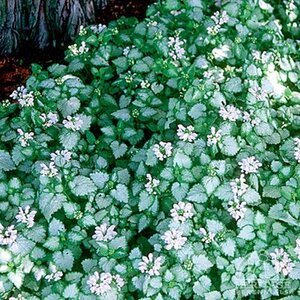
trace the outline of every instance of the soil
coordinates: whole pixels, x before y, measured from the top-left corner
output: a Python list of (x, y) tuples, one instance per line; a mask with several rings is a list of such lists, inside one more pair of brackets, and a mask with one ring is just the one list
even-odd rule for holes
[[(40, 64), (45, 67), (46, 67), (56, 62), (62, 62), (64, 55), (64, 49), (60, 48), (43, 50), (33, 49), (28, 45), (23, 45), (18, 54), (0, 57), (0, 101), (7, 99), (12, 92), (20, 85), (25, 84), (26, 80), (31, 75), (31, 64), (36, 63)], [(122, 16), (128, 16), (126, 17), (134, 16), (140, 19), (144, 18), (147, 7), (149, 4), (155, 2), (152, 0), (110, 0), (110, 1), (106, 8), (98, 13), (97, 18), (97, 23), (105, 24)]]

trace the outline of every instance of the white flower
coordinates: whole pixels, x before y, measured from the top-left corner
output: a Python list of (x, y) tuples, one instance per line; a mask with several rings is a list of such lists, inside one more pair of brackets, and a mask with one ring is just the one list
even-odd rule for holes
[(240, 165), (241, 171), (245, 173), (246, 174), (253, 173), (257, 173), (258, 168), (262, 166), (262, 164), (253, 156), (250, 157), (242, 159), (242, 161), (238, 163)]
[(80, 26), (79, 31), (79, 35), (82, 36), (86, 34), (87, 34), (87, 29), (83, 27), (85, 26), (81, 25)]
[(148, 80), (142, 80), (141, 84), (141, 88), (145, 89), (150, 87), (150, 84)]
[(22, 147), (26, 147), (29, 143), (29, 140), (33, 140), (34, 134), (33, 132), (23, 132), (23, 130), (21, 129), (17, 129), (17, 131), (19, 134), (20, 135), (19, 140), (21, 144)]
[(146, 177), (148, 181), (145, 185), (146, 191), (150, 194), (154, 194), (155, 196), (156, 192), (154, 189), (154, 188), (158, 186), (159, 186), (160, 181), (158, 179), (152, 178), (151, 174), (147, 174)]
[(230, 182), (231, 189), (233, 193), (235, 198), (239, 198), (240, 197), (247, 192), (248, 188), (248, 186), (246, 183), (245, 175), (241, 173), (240, 178), (236, 178), (236, 179)]
[(188, 219), (192, 218), (194, 214), (192, 211), (193, 209), (193, 207), (191, 203), (180, 202), (175, 204), (174, 203), (173, 207), (170, 212), (171, 214), (171, 216), (174, 220), (176, 222), (181, 223), (179, 222), (183, 223)]
[(50, 269), (51, 273), (45, 276), (45, 278), (48, 282), (53, 281), (57, 281), (61, 280), (62, 276), (63, 276), (63, 272), (57, 270), (57, 267), (54, 265), (50, 265)]
[(222, 11), (222, 12), (221, 14), (218, 10), (217, 12), (215, 12), (213, 16), (210, 18), (216, 23), (214, 24), (222, 25), (228, 22), (229, 21), (229, 17), (226, 11)]
[(0, 222), (0, 245), (10, 245), (16, 241), (17, 237), (17, 230), (14, 229), (14, 225), (11, 225), (7, 227), (7, 229), (6, 230)]
[(158, 159), (162, 161), (163, 160), (166, 158), (171, 156), (172, 154), (172, 150), (173, 148), (171, 143), (169, 142), (160, 142), (159, 144), (155, 144), (153, 147), (153, 151), (155, 155)]
[(212, 50), (212, 53), (215, 59), (220, 61), (225, 59), (229, 57), (230, 49), (228, 45), (222, 45), (221, 47), (215, 48)]
[(51, 158), (51, 162), (52, 160), (54, 163), (57, 158), (58, 157), (62, 158), (65, 162), (67, 162), (71, 160), (72, 152), (71, 152), (67, 150), (56, 150), (55, 152), (50, 154)]
[(71, 131), (76, 131), (80, 130), (83, 124), (83, 121), (78, 117), (67, 116), (67, 119), (65, 120), (63, 120), (63, 125), (67, 128), (73, 130)]
[(270, 255), (272, 259), (272, 263), (274, 267), (276, 273), (281, 273), (285, 276), (289, 274), (292, 270), (294, 266), (294, 264), (289, 257), (288, 253), (287, 253), (281, 248), (276, 248), (274, 252), (270, 254)]
[(263, 101), (263, 102), (268, 100), (268, 92), (262, 88), (257, 85), (258, 84), (253, 83), (251, 87), (249, 88), (249, 92), (259, 101)]
[(235, 122), (235, 121), (239, 119), (241, 113), (239, 109), (238, 109), (232, 105), (228, 105), (226, 106), (222, 106), (220, 109), (219, 113), (223, 120), (227, 120)]
[(215, 83), (219, 83), (223, 82), (225, 78), (224, 75), (224, 70), (218, 67), (214, 67), (204, 72), (203, 77)]
[(115, 224), (108, 227), (109, 226), (105, 223), (101, 225), (96, 227), (95, 230), (95, 234), (91, 237), (97, 241), (109, 241), (113, 239), (118, 234), (116, 233), (118, 232), (114, 231), (115, 227)]
[(79, 47), (78, 46), (77, 44), (70, 45), (68, 48), (74, 57), (75, 56), (81, 55), (88, 52), (89, 50), (90, 49), (86, 46), (86, 42), (82, 41)]
[(298, 163), (300, 163), (300, 140), (299, 138), (295, 138), (294, 140), (295, 146), (294, 156)]
[(187, 240), (187, 238), (182, 236), (183, 233), (182, 232), (175, 229), (170, 230), (166, 231), (162, 237), (162, 238), (166, 244), (165, 248), (170, 251), (173, 247), (175, 250), (181, 249)]
[(33, 209), (30, 213), (30, 206), (26, 206), (24, 210), (20, 207), (19, 208), (19, 212), (16, 216), (17, 222), (20, 222), (27, 225), (28, 229), (29, 228), (33, 227), (34, 223), (34, 219), (37, 212), (34, 210)]
[(161, 267), (161, 263), (162, 258), (160, 257), (154, 259), (154, 257), (152, 253), (151, 253), (147, 256), (143, 256), (141, 262), (139, 262), (139, 269), (142, 273), (146, 273), (150, 275), (150, 276), (154, 276), (154, 275), (158, 276), (160, 275), (159, 271)]
[(207, 136), (208, 142), (207, 140), (207, 144), (208, 146), (215, 145), (221, 140), (222, 135), (222, 131), (220, 130), (216, 130), (216, 128), (215, 127), (211, 127), (211, 134)]
[(177, 16), (181, 14), (183, 12), (179, 10), (173, 10), (169, 12), (174, 16)]
[(193, 142), (197, 137), (197, 133), (194, 132), (194, 127), (190, 125), (191, 126), (184, 127), (185, 126), (181, 125), (182, 124), (178, 125), (177, 134), (180, 140), (191, 142)]
[(41, 120), (44, 122), (43, 125), (45, 127), (51, 127), (51, 126), (56, 124), (58, 121), (58, 114), (50, 112), (48, 114), (42, 113), (40, 116)]
[(296, 241), (296, 247), (294, 249), (295, 252), (298, 257), (299, 260), (300, 258), (300, 239), (299, 237)]
[(109, 273), (104, 273), (98, 274), (100, 273), (96, 271), (93, 275), (91, 275), (87, 281), (87, 285), (88, 285), (91, 292), (99, 296), (104, 294), (111, 290), (112, 289), (111, 285), (114, 283), (117, 288), (117, 289), (121, 289), (124, 285), (124, 280), (118, 275), (114, 275), (114, 276)]
[(248, 113), (249, 112), (243, 112), (243, 122), (249, 122), (252, 127), (256, 126), (257, 125), (261, 122), (259, 118), (255, 117), (252, 112)]
[(42, 163), (40, 164), (41, 170), (40, 172), (41, 176), (52, 177), (54, 177), (58, 175), (58, 170), (54, 163), (55, 162), (50, 162), (49, 166), (45, 165), (47, 164)]
[(231, 216), (236, 220), (243, 219), (247, 210), (246, 206), (246, 202), (240, 202), (239, 199), (235, 198), (234, 200), (228, 202), (229, 208), (228, 206), (228, 211)]
[(273, 55), (274, 54), (265, 51), (261, 52), (257, 50), (253, 50), (252, 55), (254, 60), (255, 60), (262, 63), (262, 64), (266, 64), (270, 59)]
[(216, 234), (211, 232), (209, 232), (204, 228), (200, 228), (200, 233), (203, 237), (202, 238), (202, 242), (206, 243), (207, 244), (213, 242)]
[(127, 47), (123, 49), (123, 55), (127, 57), (130, 51), (130, 47)]
[(183, 59), (185, 56), (185, 50), (183, 47), (185, 41), (180, 40), (179, 37), (169, 37), (168, 45), (169, 49), (169, 54), (172, 59), (176, 61), (177, 60)]
[(102, 32), (103, 30), (107, 28), (107, 26), (102, 24), (99, 24), (95, 25), (91, 25), (90, 28), (93, 32), (97, 34)]
[(28, 93), (26, 88), (23, 86), (21, 86), (17, 88), (10, 96), (12, 99), (17, 100), (22, 107), (29, 107), (34, 105), (34, 96), (32, 91)]

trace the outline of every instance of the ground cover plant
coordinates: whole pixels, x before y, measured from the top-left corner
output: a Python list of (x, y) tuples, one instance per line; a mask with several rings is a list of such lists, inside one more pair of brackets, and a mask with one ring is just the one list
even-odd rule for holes
[[(44, 71), (39, 65), (33, 65), (33, 73), (25, 87), (21, 87), (11, 94), (12, 104), (8, 101), (1, 104), (0, 123), (1, 140), (0, 153), (0, 299), (52, 300), (67, 299), (93, 300), (98, 299), (141, 299), (145, 300), (198, 299), (212, 300), (223, 299), (300, 299), (300, 222), (300, 151), (299, 30), (297, 23), (299, 2), (222, 1), (222, 7), (210, 1), (190, 0), (168, 0), (149, 7), (146, 20), (139, 22), (133, 18), (122, 18), (105, 26), (97, 25), (82, 29), (76, 43), (66, 51), (66, 65), (55, 64)], [(276, 17), (275, 10), (281, 12), (282, 20)]]

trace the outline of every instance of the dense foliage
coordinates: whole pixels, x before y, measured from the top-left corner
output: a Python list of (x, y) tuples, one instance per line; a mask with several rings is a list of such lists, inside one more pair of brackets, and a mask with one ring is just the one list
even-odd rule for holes
[[(0, 148), (0, 299), (52, 300), (67, 299), (93, 300), (98, 299), (152, 299), (159, 300), (184, 299), (227, 300), (242, 299), (300, 299), (300, 138), (299, 44), (297, 24), (299, 1), (285, 1), (278, 6), (259, 0), (246, 1), (238, 0), (222, 1), (222, 7), (215, 6), (212, 1), (190, 0), (168, 0), (149, 7), (147, 19), (140, 23), (135, 19), (122, 18), (106, 27), (99, 25), (81, 29), (80, 36), (66, 53), (66, 65), (55, 64), (46, 70), (37, 65), (33, 65), (33, 74), (25, 87), (21, 87), (10, 96), (15, 103), (4, 102), (1, 107), (0, 118), (1, 143)], [(276, 18), (275, 10), (284, 15), (284, 25)]]

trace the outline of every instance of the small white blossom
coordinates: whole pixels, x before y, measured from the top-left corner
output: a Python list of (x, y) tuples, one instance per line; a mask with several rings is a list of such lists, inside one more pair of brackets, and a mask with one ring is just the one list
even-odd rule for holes
[(181, 249), (187, 240), (187, 238), (182, 236), (183, 233), (182, 232), (175, 229), (170, 230), (166, 231), (162, 237), (162, 238), (166, 244), (165, 248), (170, 251), (173, 247), (175, 250)]
[(162, 262), (162, 258), (161, 257), (155, 258), (154, 257), (152, 253), (151, 253), (147, 256), (143, 256), (141, 262), (139, 262), (139, 269), (142, 273), (146, 273), (150, 275), (150, 276), (154, 276), (154, 275), (158, 276), (160, 275), (159, 271), (161, 267)]
[(71, 152), (67, 150), (56, 150), (55, 152), (50, 154), (51, 158), (51, 162), (52, 160), (54, 163), (57, 158), (58, 157), (62, 158), (65, 162), (67, 162), (71, 160), (72, 152)]
[(300, 258), (300, 239), (299, 237), (296, 241), (296, 247), (294, 249), (295, 252), (298, 257), (299, 260)]
[(130, 47), (127, 47), (123, 49), (123, 55), (127, 57), (130, 51)]
[(264, 51), (262, 52), (261, 52), (257, 50), (253, 50), (252, 55), (254, 60), (258, 61), (256, 62), (262, 62), (260, 63), (265, 64), (272, 58), (273, 54), (269, 52)]
[(174, 61), (179, 60), (185, 58), (185, 50), (183, 47), (185, 41), (180, 40), (179, 37), (169, 37), (168, 45), (169, 49), (169, 54), (170, 56)]
[(87, 34), (87, 29), (83, 27), (85, 26), (81, 25), (79, 29), (79, 35), (81, 36), (85, 36), (83, 35)]
[(34, 105), (34, 96), (32, 91), (28, 93), (27, 89), (23, 86), (20, 86), (14, 91), (13, 92), (10, 96), (12, 99), (17, 100), (22, 107), (30, 107)]
[(218, 67), (214, 67), (204, 72), (203, 77), (213, 82), (214, 83), (219, 83), (223, 82), (225, 78), (224, 74), (224, 70)]
[(219, 12), (221, 11), (216, 11), (218, 12), (215, 12), (211, 18), (215, 23), (215, 24), (222, 25), (228, 22), (229, 21), (229, 17), (226, 11), (222, 11), (222, 13)]
[(220, 109), (219, 113), (223, 120), (228, 120), (234, 122), (239, 119), (241, 112), (241, 111), (232, 105), (228, 105), (226, 106), (222, 106)]
[(294, 156), (298, 163), (300, 163), (300, 138), (295, 138), (294, 141), (295, 145)]
[(104, 273), (98, 274), (100, 273), (96, 271), (93, 275), (91, 275), (87, 281), (87, 285), (88, 285), (91, 292), (99, 296), (104, 294), (112, 290), (112, 283), (113, 285), (114, 283), (117, 288), (117, 289), (121, 289), (124, 285), (124, 280), (118, 275), (111, 275), (111, 273)]
[(114, 231), (115, 227), (115, 224), (108, 227), (109, 226), (105, 223), (101, 225), (96, 227), (95, 230), (95, 234), (91, 237), (97, 241), (109, 241), (113, 239), (114, 239), (118, 232)]
[(208, 142), (207, 140), (207, 144), (208, 146), (215, 145), (221, 140), (222, 135), (222, 131), (220, 130), (216, 130), (216, 128), (215, 127), (211, 127), (211, 134), (207, 136)]
[(169, 12), (174, 16), (177, 16), (181, 14), (183, 12), (179, 10), (173, 10)]
[(173, 206), (173, 207), (170, 212), (171, 213), (171, 217), (173, 218), (175, 222), (182, 223), (183, 223), (188, 219), (192, 218), (194, 214), (192, 210), (193, 210), (193, 207), (191, 203), (187, 203), (180, 201), (182, 202), (175, 203)]
[(41, 170), (40, 172), (41, 176), (52, 177), (54, 177), (58, 175), (58, 170), (54, 163), (55, 162), (50, 162), (49, 166), (48, 166), (44, 163), (42, 163), (40, 164)]
[(63, 120), (63, 125), (67, 128), (73, 130), (71, 131), (76, 131), (80, 130), (83, 124), (83, 122), (79, 117), (67, 116), (67, 119), (65, 120)]
[(294, 264), (289, 257), (288, 253), (287, 253), (281, 248), (277, 248), (274, 252), (270, 254), (274, 268), (276, 273), (281, 273), (285, 276), (289, 274), (292, 270), (294, 266)]
[(253, 173), (257, 173), (258, 168), (262, 166), (262, 163), (257, 160), (254, 156), (250, 156), (252, 157), (248, 157), (241, 160), (242, 161), (238, 163), (241, 169), (241, 171), (245, 173), (246, 174)]
[(240, 202), (239, 199), (235, 198), (234, 200), (228, 202), (229, 208), (228, 206), (228, 211), (231, 216), (236, 220), (243, 219), (247, 210), (246, 206), (246, 202)]
[(148, 181), (145, 185), (146, 191), (150, 194), (155, 194), (153, 195), (157, 194), (155, 190), (154, 191), (155, 187), (159, 186), (160, 182), (158, 179), (152, 178), (151, 174), (146, 174), (146, 177)]
[(158, 22), (153, 20), (149, 20), (149, 22), (147, 24), (148, 28), (150, 26), (157, 26), (158, 24)]
[(142, 80), (141, 84), (141, 88), (146, 89), (150, 87), (150, 84), (148, 80)]
[(172, 150), (173, 148), (171, 143), (169, 142), (160, 142), (159, 144), (155, 144), (153, 147), (153, 151), (156, 157), (161, 161), (162, 161), (166, 158), (171, 156), (172, 154)]
[(34, 223), (34, 219), (37, 212), (37, 211), (34, 210), (30, 211), (30, 206), (26, 206), (24, 210), (20, 207), (19, 208), (19, 212), (16, 216), (17, 222), (20, 222), (27, 225), (28, 229), (29, 228), (33, 227)]
[(215, 48), (212, 50), (212, 55), (213, 55), (215, 59), (220, 61), (225, 59), (229, 57), (230, 51), (230, 49), (228, 45), (222, 45), (221, 47)]
[(50, 269), (51, 273), (45, 276), (45, 278), (48, 282), (55, 281), (55, 282), (61, 280), (62, 276), (63, 276), (63, 272), (59, 271), (58, 270), (56, 266), (54, 265), (50, 265)]
[(204, 228), (200, 228), (200, 233), (203, 237), (202, 238), (202, 242), (206, 243), (207, 244), (208, 244), (214, 241), (215, 235), (217, 234), (210, 232), (209, 232)]
[(95, 25), (91, 25), (90, 28), (94, 33), (98, 34), (102, 32), (103, 30), (107, 28), (107, 26), (102, 24), (99, 24)]
[(44, 122), (43, 125), (45, 127), (51, 127), (51, 126), (56, 124), (58, 121), (58, 114), (50, 112), (47, 114), (43, 113), (40, 115), (40, 119)]
[(245, 175), (243, 174), (241, 174), (239, 178), (237, 178), (234, 180), (230, 182), (231, 189), (234, 195), (234, 198), (238, 198), (240, 197), (246, 193), (248, 189), (248, 185), (246, 183)]
[(19, 134), (20, 135), (19, 140), (21, 144), (22, 147), (24, 147), (28, 146), (30, 140), (33, 140), (34, 134), (33, 132), (25, 132), (21, 129), (17, 129), (17, 131)]
[(82, 41), (79, 47), (78, 46), (77, 44), (70, 45), (68, 48), (69, 49), (73, 56), (78, 56), (88, 52), (89, 50), (89, 49), (86, 44), (86, 42)]
[(178, 125), (177, 134), (180, 140), (191, 142), (193, 142), (197, 137), (198, 136), (197, 133), (194, 132), (194, 127), (190, 125), (191, 126), (183, 127), (185, 126), (181, 125), (182, 124)]
[(10, 245), (16, 241), (17, 237), (17, 230), (15, 230), (14, 225), (11, 225), (7, 227), (7, 229), (6, 230), (0, 222), (0, 245)]
[(260, 87), (256, 84), (251, 84), (253, 85), (249, 88), (249, 92), (256, 98), (256, 100), (264, 102), (268, 100), (269, 95), (267, 91)]
[(243, 112), (243, 122), (248, 122), (253, 127), (257, 125), (261, 122), (259, 118), (255, 117), (252, 112), (248, 113), (250, 112)]

